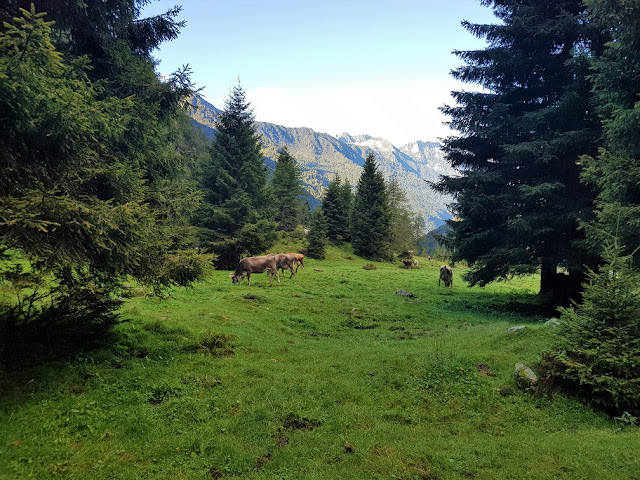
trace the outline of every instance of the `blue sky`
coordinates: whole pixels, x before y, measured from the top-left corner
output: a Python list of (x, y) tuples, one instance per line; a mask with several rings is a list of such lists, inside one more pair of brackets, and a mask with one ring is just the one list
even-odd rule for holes
[[(460, 26), (462, 19), (477, 23), (497, 23), (489, 8), (481, 6), (479, 0), (412, 0), (326, 1), (322, 2), (237, 0), (183, 0), (180, 18), (187, 22), (178, 39), (164, 44), (152, 54), (159, 62), (158, 71), (169, 74), (187, 63), (192, 70), (192, 78), (206, 99), (222, 109), (230, 89), (239, 79), (254, 110), (256, 119), (290, 127), (307, 127), (333, 135), (345, 132), (383, 137), (398, 146), (417, 140), (434, 141), (451, 133), (442, 123), (447, 120), (437, 108), (452, 102), (449, 91), (475, 88), (454, 81), (448, 72), (463, 63), (450, 52), (485, 48), (484, 41), (475, 38)], [(159, 0), (149, 4), (143, 12), (143, 17), (165, 12), (180, 1)]]

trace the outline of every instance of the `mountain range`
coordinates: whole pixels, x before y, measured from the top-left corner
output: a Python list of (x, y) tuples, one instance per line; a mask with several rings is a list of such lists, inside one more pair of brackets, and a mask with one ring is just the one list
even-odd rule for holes
[[(443, 224), (446, 219), (451, 218), (446, 206), (451, 202), (451, 197), (432, 190), (425, 182), (437, 180), (441, 174), (454, 174), (453, 170), (445, 159), (439, 143), (418, 141), (397, 147), (387, 140), (367, 135), (352, 135), (344, 133), (334, 136), (303, 127), (286, 127), (270, 123), (257, 121), (255, 126), (263, 141), (263, 152), (266, 164), (273, 168), (278, 150), (285, 145), (300, 166), (303, 186), (307, 193), (312, 208), (319, 204), (329, 183), (338, 175), (355, 187), (359, 179), (366, 157), (370, 151), (374, 153), (378, 167), (386, 179), (395, 178), (406, 193), (409, 208), (424, 218), (426, 232)], [(209, 138), (215, 137), (215, 122), (222, 112), (201, 97), (197, 96), (192, 99), (190, 114), (193, 123)]]

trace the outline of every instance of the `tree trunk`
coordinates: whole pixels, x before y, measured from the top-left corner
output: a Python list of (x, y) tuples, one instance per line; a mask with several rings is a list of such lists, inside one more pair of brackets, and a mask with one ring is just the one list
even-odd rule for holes
[(557, 272), (557, 263), (543, 259), (541, 269), (540, 294), (546, 307), (554, 311), (559, 307), (566, 307), (571, 305), (571, 301), (581, 301), (582, 285), (586, 277), (585, 272), (576, 270), (571, 271), (567, 274)]

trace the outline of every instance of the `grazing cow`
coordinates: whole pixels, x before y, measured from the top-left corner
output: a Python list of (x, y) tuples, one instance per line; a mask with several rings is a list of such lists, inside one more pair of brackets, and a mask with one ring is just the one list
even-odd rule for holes
[(404, 269), (408, 269), (412, 268), (413, 263), (412, 259), (408, 259), (408, 258), (402, 260), (403, 266)]
[(295, 256), (297, 260), (296, 272), (297, 274), (298, 267), (301, 266), (304, 268), (304, 255), (300, 253), (286, 253), (286, 255), (293, 255)]
[(248, 280), (248, 285), (250, 285), (251, 273), (262, 273), (267, 271), (269, 278), (269, 284), (272, 285), (272, 277), (274, 273), (279, 284), (280, 282), (276, 264), (276, 257), (273, 255), (266, 255), (268, 256), (248, 257), (241, 259), (234, 274), (229, 274), (233, 284), (240, 283), (244, 278), (246, 276)]
[(414, 267), (419, 268), (419, 264), (417, 259), (413, 259), (413, 265)]
[(290, 279), (295, 277), (296, 271), (297, 273), (298, 260), (294, 254), (276, 254), (276, 264), (277, 268), (282, 270), (283, 274), (285, 269), (287, 269), (291, 272)]
[(440, 281), (444, 282), (446, 288), (452, 286), (453, 282), (453, 274), (451, 266), (443, 265), (440, 268), (440, 273), (438, 285), (440, 286)]

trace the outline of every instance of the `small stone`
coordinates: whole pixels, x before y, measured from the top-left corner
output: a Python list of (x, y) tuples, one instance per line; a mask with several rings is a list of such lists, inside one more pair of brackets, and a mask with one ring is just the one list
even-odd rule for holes
[(535, 386), (538, 381), (538, 377), (530, 368), (525, 365), (520, 363), (516, 363), (515, 366), (514, 377), (516, 384), (521, 390), (526, 391), (530, 390)]
[(553, 328), (560, 326), (562, 322), (561, 321), (560, 319), (556, 318), (551, 318), (551, 319), (544, 323), (545, 326)]
[(402, 290), (397, 290), (396, 293), (398, 295), (402, 295), (410, 297), (415, 297), (413, 296), (415, 295), (410, 292)]
[(526, 329), (526, 326), (517, 326), (507, 329), (505, 333), (510, 334), (515, 332), (522, 331)]

